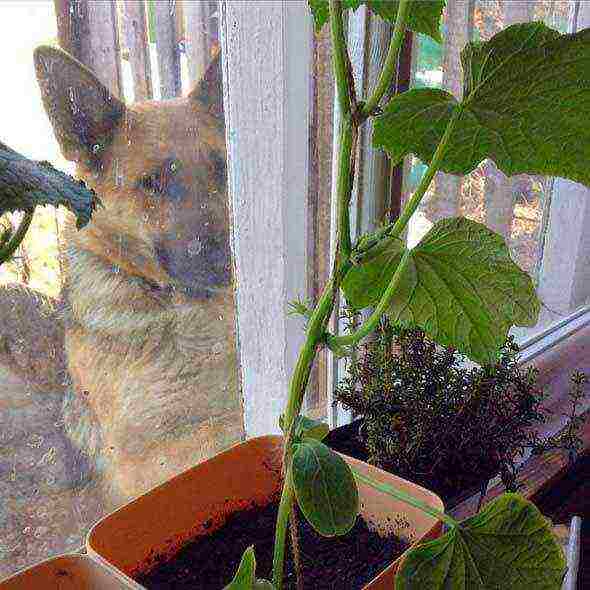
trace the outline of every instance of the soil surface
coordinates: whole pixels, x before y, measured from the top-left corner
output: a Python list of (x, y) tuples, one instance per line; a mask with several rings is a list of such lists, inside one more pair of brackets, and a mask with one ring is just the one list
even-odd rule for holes
[(580, 566), (578, 577), (578, 586), (580, 590), (590, 588), (590, 455), (584, 455), (567, 472), (562, 478), (537, 495), (532, 499), (539, 509), (556, 524), (564, 524), (569, 526), (573, 516), (580, 516), (582, 520)]
[[(257, 563), (257, 577), (271, 579), (274, 530), (277, 513), (277, 504), (272, 504), (263, 508), (255, 507), (232, 516), (223, 527), (209, 536), (198, 539), (181, 550), (172, 560), (158, 565), (147, 574), (136, 578), (137, 582), (151, 590), (173, 589), (178, 590), (221, 590), (233, 579), (245, 548), (254, 544)], [(408, 546), (394, 536), (383, 538), (369, 530), (364, 520), (359, 516), (353, 529), (345, 536), (328, 539), (317, 534), (299, 514), (300, 552), (305, 590), (359, 590), (400, 555)], [(286, 563), (285, 588), (296, 589), (296, 583), (292, 557)]]

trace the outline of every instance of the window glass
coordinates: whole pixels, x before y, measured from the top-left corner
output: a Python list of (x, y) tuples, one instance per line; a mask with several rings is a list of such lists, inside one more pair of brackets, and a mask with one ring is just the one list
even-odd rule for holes
[[(0, 268), (0, 338), (0, 578), (50, 556), (82, 547), (87, 529), (105, 513), (243, 437), (238, 371), (225, 156), (225, 139), (216, 2), (114, 2), (54, 3), (67, 9), (56, 15), (53, 0), (0, 2), (0, 43), (3, 56), (2, 141), (29, 158), (50, 161), (58, 168), (75, 174), (96, 190), (103, 203), (88, 226), (78, 232), (69, 215), (49, 208), (36, 212), (33, 227), (14, 261)], [(53, 48), (59, 43), (80, 61)]]

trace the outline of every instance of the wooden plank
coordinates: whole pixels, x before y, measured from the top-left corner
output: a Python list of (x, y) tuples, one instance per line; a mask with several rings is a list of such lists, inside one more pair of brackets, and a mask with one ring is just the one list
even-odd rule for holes
[(201, 79), (211, 58), (211, 53), (215, 40), (215, 20), (212, 15), (211, 3), (207, 0), (199, 0), (184, 3), (185, 23), (185, 33), (186, 51), (190, 84), (192, 85)]
[[(386, 208), (390, 198), (390, 188), (389, 183), (391, 172), (390, 161), (383, 150), (374, 150), (372, 146), (373, 130), (373, 122), (369, 121), (362, 129), (359, 141), (359, 180), (357, 202), (357, 237), (364, 233), (373, 230), (384, 217)], [(369, 11), (367, 17), (364, 64), (361, 81), (363, 88), (361, 96), (368, 96), (376, 84), (383, 67), (392, 36), (392, 26)], [(396, 88), (393, 84), (389, 94)], [(359, 67), (359, 77), (361, 72)]]
[[(442, 87), (460, 99), (462, 95), (462, 74), (460, 56), (462, 49), (471, 38), (473, 27), (474, 0), (449, 0), (446, 9), (446, 33), (443, 45), (443, 76)], [(460, 209), (460, 198), (463, 181), (461, 177), (442, 173), (438, 173), (435, 178), (435, 191), (433, 197), (425, 203), (423, 209), (430, 220), (434, 221), (442, 218), (458, 216)]]
[(54, 0), (54, 7), (56, 16), (58, 33), (58, 42), (60, 47), (78, 59), (80, 59), (81, 51), (80, 45), (79, 26), (79, 3), (71, 0)]
[(142, 101), (152, 99), (153, 95), (151, 68), (148, 39), (146, 7), (144, 0), (123, 0), (122, 8), (123, 20), (122, 26), (124, 38), (126, 55), (131, 65), (135, 101)]
[(306, 1), (254, 0), (246, 3), (226, 0), (220, 4), (228, 158), (228, 181), (231, 202), (239, 348), (245, 426), (247, 437), (279, 431), (278, 419), (284, 408), (290, 376), (305, 335), (301, 319), (286, 316), (287, 302), (307, 293), (306, 270), (308, 163), (310, 97), (309, 86), (312, 51), (312, 21)]
[(485, 166), (484, 191), (485, 217), (485, 225), (494, 231), (508, 239), (510, 238), (513, 218), (514, 200), (513, 180), (509, 178), (501, 171), (497, 167), (492, 161), (486, 161)]
[[(334, 81), (331, 63), (331, 43), (329, 26), (313, 35), (313, 73), (311, 81), (312, 118), (310, 124), (310, 159), (308, 205), (309, 224), (308, 251), (309, 266), (308, 271), (309, 298), (314, 301), (318, 299), (331, 271), (330, 263), (331, 183), (333, 133)], [(327, 371), (328, 355), (327, 350), (321, 350), (318, 355), (316, 365), (312, 371), (307, 409), (319, 417), (326, 416), (328, 393)]]
[(123, 96), (121, 78), (120, 48), (119, 43), (116, 5), (115, 0), (104, 0), (100, 2), (89, 0), (55, 0), (55, 5), (58, 24), (58, 37), (63, 48), (71, 53), (94, 72), (101, 81), (117, 96)]
[[(403, 162), (395, 166), (390, 166), (389, 195), (389, 199), (387, 204), (388, 210), (389, 221), (393, 222), (399, 217), (401, 210), (405, 179), (409, 173), (410, 167), (410, 157), (406, 157)], [(405, 37), (401, 52), (398, 76), (395, 85), (395, 93), (401, 93), (406, 91), (410, 88), (412, 76), (413, 66), (417, 36), (408, 31)]]
[(180, 59), (178, 47), (176, 25), (176, 0), (160, 0), (154, 2), (155, 26), (155, 40), (157, 48), (161, 98), (166, 99), (173, 98), (181, 95), (182, 90), (180, 68)]

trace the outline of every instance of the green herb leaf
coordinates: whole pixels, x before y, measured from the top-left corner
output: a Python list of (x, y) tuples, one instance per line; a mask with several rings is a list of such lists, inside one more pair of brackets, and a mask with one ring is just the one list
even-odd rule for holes
[(226, 586), (224, 590), (253, 590), (255, 581), (256, 562), (254, 548), (255, 547), (251, 546), (246, 549), (243, 555), (239, 566), (235, 576), (228, 586)]
[[(393, 298), (388, 312), (394, 323), (407, 327), (420, 327), (440, 344), (455, 348), (476, 362), (484, 363), (493, 362), (506, 339), (508, 331), (512, 326), (531, 326), (536, 324), (540, 306), (531, 278), (513, 262), (503, 238), (479, 223), (463, 218), (453, 218), (437, 222), (411, 253), (410, 261)], [(389, 283), (402, 253), (398, 241), (390, 240), (391, 252), (349, 271), (344, 282), (346, 300), (358, 308), (376, 303)], [(362, 285), (368, 285), (369, 297), (362, 297)]]
[(462, 53), (464, 76), (464, 98), (461, 104), (447, 92), (430, 89), (411, 90), (393, 98), (375, 123), (374, 146), (384, 148), (396, 163), (409, 153), (413, 153), (426, 162), (430, 162), (454, 109), (461, 105), (462, 111), (448, 144), (441, 166), (444, 172), (463, 175), (469, 173), (484, 159), (491, 158), (506, 175), (525, 173), (566, 177), (590, 186), (590, 128), (586, 123), (590, 115), (590, 28), (575, 34), (561, 35), (540, 22), (510, 26), (488, 41), (468, 44)]
[[(440, 21), (446, 0), (420, 0), (411, 3), (408, 16), (407, 27), (414, 32), (428, 35), (438, 42), (442, 42), (440, 31)], [(395, 26), (399, 4), (399, 0), (342, 0), (344, 8), (355, 10), (362, 4), (366, 4), (370, 10)], [(316, 30), (320, 31), (329, 19), (329, 0), (308, 0), (315, 22)]]
[(465, 521), (437, 540), (426, 543), (409, 552), (396, 576), (396, 587), (400, 590), (416, 590), (420, 589), (439, 590), (450, 588), (454, 590), (486, 590), (490, 589), (515, 590), (560, 590), (565, 571), (565, 560), (560, 547), (551, 532), (549, 524), (536, 507), (517, 494), (506, 494), (489, 504), (481, 512)]
[(342, 285), (348, 305), (356, 310), (360, 310), (375, 305), (380, 299), (385, 289), (389, 283), (406, 249), (405, 245), (399, 238), (388, 238), (381, 241), (373, 250), (378, 250), (371, 260), (353, 268), (347, 273)]
[(83, 182), (75, 180), (66, 174), (52, 167), (51, 163), (32, 161), (0, 142), (0, 215), (8, 212), (21, 211), (33, 211), (37, 206), (50, 205), (56, 207), (63, 205), (76, 215), (78, 228), (85, 226), (89, 221), (100, 201), (93, 191), (87, 188)]
[(292, 459), (291, 468), (296, 497), (303, 514), (316, 531), (327, 537), (345, 534), (354, 526), (359, 508), (358, 490), (351, 469), (341, 457), (319, 441), (312, 439), (306, 439), (295, 446), (295, 451)]

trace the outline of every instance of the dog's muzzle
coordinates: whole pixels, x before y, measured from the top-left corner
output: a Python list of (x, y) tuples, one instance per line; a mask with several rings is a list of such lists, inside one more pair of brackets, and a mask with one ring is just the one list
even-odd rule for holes
[(184, 237), (172, 236), (166, 236), (156, 244), (156, 252), (159, 262), (172, 280), (175, 288), (180, 290), (190, 298), (199, 299), (205, 299), (213, 296), (231, 283), (231, 259), (228, 235), (216, 234), (203, 237), (196, 235)]

